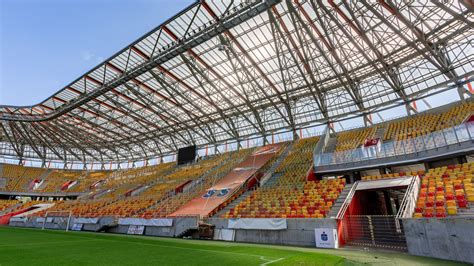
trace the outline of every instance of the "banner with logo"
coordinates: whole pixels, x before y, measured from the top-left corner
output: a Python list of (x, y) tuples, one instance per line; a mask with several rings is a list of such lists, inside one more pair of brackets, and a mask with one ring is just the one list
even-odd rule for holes
[(321, 248), (339, 248), (338, 243), (337, 230), (333, 228), (316, 228), (315, 231), (315, 237), (316, 247)]
[(72, 226), (71, 230), (74, 231), (82, 231), (83, 225), (84, 224), (78, 223), (74, 223)]
[(143, 235), (145, 227), (146, 226), (138, 225), (130, 225), (128, 229), (128, 230), (127, 234), (136, 235)]

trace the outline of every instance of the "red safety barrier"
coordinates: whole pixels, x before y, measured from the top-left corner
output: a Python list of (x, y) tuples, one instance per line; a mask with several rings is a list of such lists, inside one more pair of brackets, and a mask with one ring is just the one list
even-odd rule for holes
[(192, 182), (192, 180), (188, 180), (184, 182), (175, 188), (175, 193), (179, 193), (183, 192), (184, 187), (188, 184)]
[(2, 216), (0, 216), (0, 225), (8, 225), (11, 217), (24, 213), (33, 209), (35, 209), (35, 207), (30, 207), (28, 208), (14, 212), (6, 214)]

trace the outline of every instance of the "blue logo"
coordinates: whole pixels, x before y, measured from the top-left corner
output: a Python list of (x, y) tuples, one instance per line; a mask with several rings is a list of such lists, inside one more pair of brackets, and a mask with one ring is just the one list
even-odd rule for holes
[(328, 241), (328, 236), (323, 230), (323, 233), (321, 235), (321, 240), (324, 241)]

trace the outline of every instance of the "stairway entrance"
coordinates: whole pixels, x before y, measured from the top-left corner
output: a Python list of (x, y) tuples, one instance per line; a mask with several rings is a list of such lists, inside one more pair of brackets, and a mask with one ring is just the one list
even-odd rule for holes
[(347, 209), (340, 221), (340, 226), (342, 241), (345, 245), (360, 246), (388, 249), (406, 250), (407, 247), (403, 225), (399, 220), (399, 213), (403, 211), (405, 204), (407, 191), (409, 190), (405, 184), (411, 180), (407, 179), (402, 185), (394, 186), (385, 186), (379, 181), (364, 182), (357, 184), (355, 192)]
[(365, 246), (383, 248), (406, 250), (406, 241), (402, 223), (398, 224), (394, 215), (348, 215), (342, 220), (343, 238), (346, 245)]

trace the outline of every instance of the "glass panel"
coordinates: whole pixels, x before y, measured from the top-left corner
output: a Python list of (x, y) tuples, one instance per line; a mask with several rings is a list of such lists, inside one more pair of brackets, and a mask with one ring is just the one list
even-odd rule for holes
[(445, 146), (467, 141), (472, 140), (474, 135), (474, 123), (469, 123), (463, 124), (450, 128), (439, 131), (433, 132), (429, 134), (407, 139), (394, 141), (388, 141), (383, 143), (379, 146), (375, 146), (366, 148), (359, 148), (351, 150), (326, 153), (315, 156), (315, 166), (351, 163), (367, 160), (372, 160), (378, 158), (384, 158), (396, 156), (401, 156), (434, 149)]

